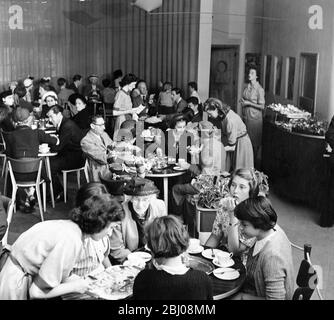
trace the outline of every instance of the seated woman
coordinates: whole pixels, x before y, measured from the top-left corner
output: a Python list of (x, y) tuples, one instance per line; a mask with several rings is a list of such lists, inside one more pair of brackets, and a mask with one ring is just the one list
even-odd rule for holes
[(112, 222), (119, 219), (122, 209), (118, 202), (114, 201), (110, 195), (105, 194), (91, 196), (80, 206), (71, 211), (69, 220), (51, 220), (38, 223), (20, 235), (13, 245), (10, 255), (0, 273), (0, 300), (6, 300), (47, 299), (74, 292), (81, 293), (85, 292), (90, 284), (88, 280), (70, 274), (73, 269), (81, 258), (81, 254), (85, 249), (86, 242), (82, 240), (89, 237), (96, 241), (103, 239), (110, 231), (113, 226)]
[[(238, 221), (235, 220), (234, 211), (235, 205), (240, 203), (246, 199), (258, 196), (260, 192), (266, 192), (266, 182), (261, 180), (259, 172), (258, 172), (253, 169), (237, 169), (232, 175), (229, 183), (230, 197), (222, 199), (220, 208), (217, 212), (215, 220), (213, 224), (212, 232), (205, 245), (214, 248), (224, 245), (228, 246), (229, 251), (235, 254), (240, 254), (248, 250), (254, 243), (255, 239), (249, 238), (245, 238), (238, 227)], [(264, 186), (260, 186), (263, 182)]]
[(144, 238), (144, 227), (154, 219), (154, 218), (166, 215), (166, 208), (165, 203), (161, 200), (157, 199), (157, 195), (159, 191), (151, 180), (139, 178), (135, 178), (127, 183), (124, 188), (124, 193), (127, 198), (122, 205), (125, 214), (124, 218), (113, 231), (112, 235), (110, 236), (111, 250), (110, 256), (118, 262), (124, 261), (131, 252), (137, 249), (145, 246), (146, 242)]
[[(111, 263), (109, 259), (110, 247), (109, 237), (112, 233), (113, 229), (120, 220), (125, 217), (122, 210), (119, 210), (112, 221), (109, 229), (109, 233), (99, 240), (96, 240), (89, 236), (85, 236), (83, 240), (84, 244), (84, 248), (71, 273), (78, 276), (83, 277), (93, 273), (98, 273), (111, 266)], [(75, 203), (76, 208), (80, 208), (83, 206), (87, 205), (87, 201), (90, 197), (108, 194), (106, 187), (102, 184), (97, 182), (92, 182), (84, 185), (77, 192)]]
[(241, 232), (248, 238), (256, 238), (255, 245), (249, 250), (246, 265), (247, 275), (246, 280), (240, 293), (235, 296), (234, 299), (240, 300), (253, 300), (257, 299), (274, 300), (291, 300), (293, 295), (294, 287), (294, 273), (291, 244), (285, 233), (277, 224), (277, 215), (270, 202), (266, 197), (256, 197), (245, 200), (236, 206), (235, 211), (235, 215), (240, 221)]
[(77, 112), (72, 118), (73, 121), (77, 124), (79, 128), (85, 131), (85, 132), (89, 130), (92, 116), (93, 116), (93, 111), (91, 106), (87, 105), (87, 101), (84, 96), (78, 94), (76, 97), (75, 101), (75, 105), (77, 110)]
[(154, 260), (153, 261), (154, 268), (142, 270), (135, 279), (133, 290), (133, 296), (135, 300), (212, 300), (212, 283), (208, 276), (202, 271), (192, 269), (186, 266), (183, 261), (183, 253), (187, 250), (189, 243), (189, 236), (182, 224), (175, 216), (166, 216), (164, 217), (156, 218), (147, 228), (148, 247), (152, 252)]
[(221, 122), (220, 127), (222, 131), (222, 141), (225, 146), (225, 150), (232, 152), (228, 155), (229, 163), (226, 170), (230, 172), (230, 168), (234, 170), (241, 168), (250, 168), (254, 167), (253, 150), (251, 141), (248, 135), (246, 127), (239, 115), (232, 110), (229, 106), (218, 99), (214, 98), (209, 98), (204, 104), (204, 109), (208, 114), (210, 118), (217, 119)]

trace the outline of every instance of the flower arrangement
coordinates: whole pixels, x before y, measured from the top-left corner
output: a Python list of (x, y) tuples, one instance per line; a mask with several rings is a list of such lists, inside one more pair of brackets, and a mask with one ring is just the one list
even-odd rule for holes
[[(192, 184), (196, 188), (200, 191), (196, 198), (198, 199), (197, 204), (200, 208), (214, 209), (218, 209), (221, 205), (221, 200), (224, 198), (229, 196), (229, 186), (230, 178), (222, 175), (218, 176), (208, 175), (199, 175)], [(265, 196), (269, 194), (269, 189), (268, 176), (262, 172), (254, 170), (255, 177), (258, 182), (259, 186), (259, 195)]]

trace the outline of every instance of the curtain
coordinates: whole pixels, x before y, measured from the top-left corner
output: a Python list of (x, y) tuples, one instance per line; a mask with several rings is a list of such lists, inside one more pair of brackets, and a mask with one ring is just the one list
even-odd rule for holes
[[(54, 85), (58, 77), (66, 77), (69, 81), (74, 74), (79, 73), (85, 78), (91, 73), (96, 73), (102, 78), (111, 76), (113, 70), (122, 68), (123, 74), (131, 72), (146, 80), (150, 88), (155, 88), (158, 81), (169, 81), (185, 90), (188, 82), (197, 80), (197, 74), (200, 0), (164, 0), (161, 7), (149, 13), (131, 4), (131, 0), (38, 0), (22, 1), (0, 0), (0, 84), (4, 90), (11, 80), (23, 79), (29, 75), (38, 79), (44, 76), (50, 76)], [(22, 29), (17, 20), (16, 4), (22, 8)]]

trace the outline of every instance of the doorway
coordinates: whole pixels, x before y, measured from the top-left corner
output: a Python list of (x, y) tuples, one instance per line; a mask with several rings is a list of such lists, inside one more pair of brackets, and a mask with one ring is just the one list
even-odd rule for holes
[(231, 106), (231, 108), (236, 112), (237, 104), (238, 69), (239, 53), (239, 46), (212, 46), (211, 51), (210, 79), (209, 96), (212, 97), (217, 98)]

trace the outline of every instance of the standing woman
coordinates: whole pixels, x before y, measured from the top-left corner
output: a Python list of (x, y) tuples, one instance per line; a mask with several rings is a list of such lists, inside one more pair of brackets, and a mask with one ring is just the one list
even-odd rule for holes
[(113, 111), (113, 116), (117, 117), (115, 118), (114, 135), (114, 140), (116, 140), (117, 134), (120, 128), (122, 123), (126, 120), (138, 120), (138, 117), (136, 113), (137, 109), (133, 108), (130, 93), (135, 88), (137, 80), (136, 76), (133, 74), (126, 74), (120, 83), (121, 90), (117, 91), (114, 104)]
[(210, 98), (205, 102), (204, 107), (210, 118), (216, 119), (221, 121), (222, 139), (226, 151), (234, 151), (232, 155), (227, 154), (226, 171), (235, 170), (241, 168), (254, 168), (253, 150), (250, 138), (249, 138), (246, 127), (239, 115), (232, 110), (228, 105), (215, 98)]
[(259, 152), (261, 151), (262, 139), (263, 116), (262, 113), (265, 107), (265, 103), (264, 90), (257, 80), (258, 76), (257, 68), (251, 67), (249, 71), (249, 75), (248, 77), (250, 82), (244, 90), (240, 102), (243, 109), (243, 118), (247, 128), (247, 131), (250, 137), (252, 143), (254, 156), (255, 163), (259, 156)]
[(81, 259), (87, 243), (85, 239), (89, 237), (98, 242), (111, 232), (112, 222), (119, 219), (122, 210), (119, 204), (108, 194), (99, 194), (90, 197), (71, 211), (69, 220), (51, 220), (38, 223), (20, 235), (13, 245), (9, 256), (0, 273), (0, 300), (9, 300), (44, 299), (51, 298), (74, 292), (83, 293), (88, 289), (89, 281), (70, 273)]

